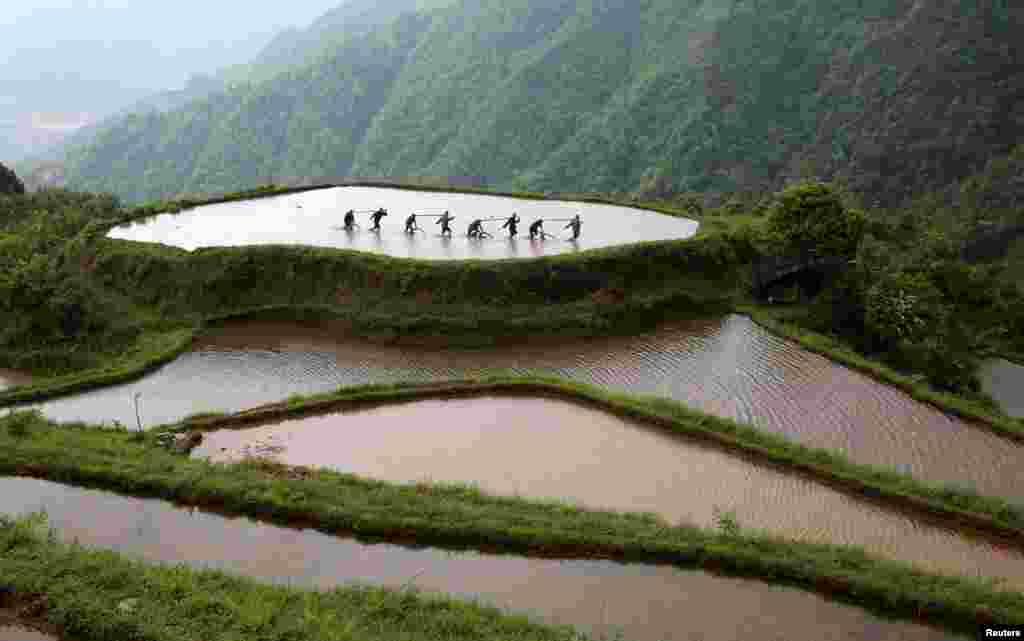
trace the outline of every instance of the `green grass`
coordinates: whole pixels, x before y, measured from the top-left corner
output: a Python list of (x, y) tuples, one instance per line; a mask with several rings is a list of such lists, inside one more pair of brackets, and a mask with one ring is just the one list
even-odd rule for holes
[(342, 587), (329, 592), (311, 592), (288, 587), (264, 585), (217, 571), (198, 571), (185, 566), (149, 565), (106, 552), (57, 543), (40, 527), (40, 522), (27, 519), (12, 521), (0, 517), (0, 595), (6, 590), (8, 600), (46, 604), (41, 615), (67, 635), (85, 641), (169, 641), (338, 640), (382, 641), (535, 640), (569, 641), (583, 638), (570, 628), (543, 625), (484, 606), (409, 589), (399, 590), (362, 586)]
[(877, 380), (902, 390), (916, 400), (929, 404), (944, 412), (971, 421), (1000, 435), (1016, 441), (1024, 441), (1024, 421), (1003, 415), (992, 405), (953, 394), (936, 390), (924, 382), (924, 377), (900, 373), (888, 366), (861, 354), (838, 340), (813, 331), (797, 324), (798, 320), (803, 312), (802, 308), (768, 307), (748, 303), (736, 306), (736, 311), (749, 315), (752, 319), (773, 333), (792, 340), (807, 349), (868, 375)]
[(250, 426), (309, 414), (346, 409), (353, 406), (392, 403), (433, 396), (479, 395), (489, 393), (535, 394), (552, 395), (589, 404), (623, 417), (644, 422), (671, 432), (712, 442), (747, 456), (815, 477), (846, 492), (889, 501), (904, 508), (942, 516), (952, 523), (959, 521), (1015, 539), (1024, 533), (1024, 509), (998, 498), (986, 497), (964, 488), (925, 483), (892, 470), (853, 463), (839, 453), (803, 446), (778, 435), (727, 419), (707, 415), (672, 400), (610, 392), (590, 385), (553, 377), (490, 375), (468, 380), (421, 384), (415, 383), (380, 384), (342, 388), (335, 392), (309, 396), (296, 395), (284, 401), (229, 416), (217, 414), (190, 417), (180, 423), (156, 428), (153, 432)]
[[(216, 465), (175, 455), (157, 445), (155, 434), (100, 429), (78, 425), (55, 425), (36, 416), (11, 435), (10, 417), (0, 418), (0, 474), (29, 475), (141, 496), (153, 496), (283, 523), (313, 524), (321, 531), (457, 548), (468, 547), (572, 558), (608, 558), (710, 568), (804, 587), (844, 598), (878, 612), (904, 617), (917, 617), (965, 632), (972, 621), (989, 616), (1009, 622), (1024, 622), (1024, 594), (998, 591), (989, 582), (920, 572), (903, 563), (870, 558), (861, 548), (788, 542), (745, 531), (718, 532), (683, 526), (669, 526), (655, 516), (582, 509), (560, 504), (486, 495), (473, 488), (459, 485), (403, 485), (369, 480), (325, 470), (287, 468), (260, 460), (233, 465)], [(362, 389), (362, 394), (394, 397), (401, 389)]]
[[(39, 379), (32, 387), (0, 393), (0, 404), (41, 398), (127, 380), (174, 356), (188, 340), (187, 328), (201, 329), (207, 321), (256, 312), (343, 320), (351, 324), (353, 333), (375, 340), (433, 341), (455, 346), (480, 347), (541, 332), (583, 337), (629, 333), (649, 328), (662, 319), (701, 316), (729, 309), (740, 294), (745, 278), (744, 262), (753, 250), (743, 232), (754, 223), (739, 217), (711, 217), (693, 240), (641, 243), (546, 258), (493, 261), (419, 261), (341, 250), (295, 246), (223, 248), (189, 252), (161, 245), (104, 239), (103, 225), (89, 227), (90, 280), (125, 307), (121, 320), (143, 330), (136, 340), (107, 336), (43, 346), (11, 346), (0, 352), (1, 366), (29, 371)], [(115, 220), (122, 222), (211, 203), (273, 196), (326, 187), (283, 188), (273, 186), (206, 199), (156, 203), (127, 211)], [(686, 215), (669, 201), (638, 203), (669, 215)], [(585, 200), (633, 206), (639, 204), (589, 195)], [(374, 182), (361, 184), (409, 189), (425, 187)], [(544, 198), (538, 194), (492, 192), (523, 198)], [(471, 193), (493, 193), (481, 190), (454, 189)]]
[[(102, 363), (86, 369), (60, 368), (48, 370), (51, 375), (39, 377), (30, 384), (0, 391), (0, 405), (41, 400), (132, 380), (175, 358), (190, 347), (196, 332), (196, 324), (164, 323), (143, 329), (133, 344), (122, 350), (101, 352), (95, 359)], [(5, 363), (17, 366), (20, 359), (26, 358), (26, 353), (6, 354)]]

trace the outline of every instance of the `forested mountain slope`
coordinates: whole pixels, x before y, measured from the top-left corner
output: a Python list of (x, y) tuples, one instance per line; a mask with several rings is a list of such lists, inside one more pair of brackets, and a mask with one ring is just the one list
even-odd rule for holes
[[(130, 119), (105, 132), (69, 158), (68, 177), (72, 186), (146, 200), (185, 192), (238, 190), (273, 178), (363, 176), (486, 176), (495, 186), (565, 191), (623, 191), (657, 175), (674, 190), (769, 189), (809, 169), (820, 176), (847, 175), (853, 186), (887, 202), (949, 184), (982, 168), (990, 158), (1006, 154), (1024, 131), (1024, 49), (1015, 44), (1013, 25), (1024, 24), (1024, 11), (1007, 0), (859, 0), (461, 0), (448, 7), (411, 2), (418, 9), (380, 27), (369, 23), (311, 64), (221, 92), (169, 112)], [(284, 59), (296, 60), (281, 41)]]

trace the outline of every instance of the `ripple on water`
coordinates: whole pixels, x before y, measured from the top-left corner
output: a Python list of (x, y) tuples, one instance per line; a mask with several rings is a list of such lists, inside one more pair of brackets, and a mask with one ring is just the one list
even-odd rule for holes
[(13, 624), (9, 625), (5, 625), (1, 616), (0, 619), (0, 640), (5, 641), (59, 641), (56, 637), (39, 631), (27, 626)]
[(864, 546), (871, 554), (911, 562), (927, 570), (1000, 581), (1003, 586), (1024, 590), (1024, 553), (907, 517), (898, 511), (853, 498), (805, 478), (749, 462), (727, 452), (629, 421), (598, 410), (560, 400), (499, 396), (467, 399), (426, 400), (292, 420), (273, 425), (208, 433), (195, 455), (219, 461), (236, 459), (249, 455), (268, 455), (286, 464), (328, 467), (344, 472), (398, 482), (429, 480), (473, 483), (492, 493), (564, 500), (594, 508), (654, 512), (672, 522), (715, 526), (715, 509), (734, 510), (740, 525), (798, 540)]
[(862, 610), (795, 589), (662, 566), (626, 565), (604, 561), (561, 561), (432, 549), (413, 549), (387, 544), (368, 545), (311, 531), (294, 530), (238, 518), (230, 519), (153, 500), (141, 500), (30, 479), (0, 478), (0, 513), (19, 514), (44, 509), (64, 540), (78, 539), (83, 545), (109, 549), (151, 561), (189, 564), (198, 567), (213, 567), (267, 581), (324, 590), (346, 583), (363, 582), (398, 587), (410, 583), (423, 589), (476, 598), (499, 607), (531, 614), (552, 623), (571, 624), (588, 633), (610, 635), (617, 631), (636, 641), (705, 639), (711, 641), (759, 638), (793, 641), (861, 641), (865, 639), (899, 641), (952, 641), (953, 636), (914, 624), (883, 621)]
[(140, 381), (44, 403), (44, 412), (58, 420), (118, 421), (134, 425), (131, 395), (140, 391), (143, 420), (149, 426), (176, 420), (199, 411), (237, 411), (300, 393), (327, 392), (342, 385), (465, 377), (486, 370), (552, 373), (615, 390), (669, 397), (714, 414), (745, 421), (808, 445), (843, 452), (854, 461), (905, 470), (926, 481), (955, 483), (976, 488), (979, 492), (1019, 502), (1023, 493), (1019, 471), (1024, 468), (1024, 448), (915, 400), (905, 394), (766, 332), (745, 316), (731, 315), (719, 319), (670, 323), (643, 335), (557, 342), (546, 340), (482, 350), (450, 350), (364, 343), (311, 324), (237, 321), (210, 332), (188, 353)]

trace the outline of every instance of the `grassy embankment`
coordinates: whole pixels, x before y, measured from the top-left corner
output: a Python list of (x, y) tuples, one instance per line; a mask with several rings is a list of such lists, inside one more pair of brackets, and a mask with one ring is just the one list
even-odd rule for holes
[(998, 408), (982, 402), (938, 390), (924, 382), (923, 376), (902, 373), (885, 364), (862, 355), (840, 341), (809, 329), (798, 322), (806, 312), (806, 308), (799, 306), (768, 306), (746, 303), (735, 306), (735, 311), (749, 315), (757, 323), (773, 333), (792, 340), (805, 348), (867, 375), (881, 382), (902, 390), (918, 401), (927, 403), (946, 413), (971, 421), (1009, 439), (1024, 443), (1024, 420), (1006, 416), (999, 412)]
[[(393, 259), (333, 250), (276, 247), (206, 250), (194, 253), (117, 241), (103, 241), (96, 254), (95, 273), (141, 306), (194, 328), (215, 317), (261, 311), (345, 319), (355, 331), (383, 341), (410, 334), (421, 340), (467, 339), (474, 344), (488, 344), (506, 336), (567, 331), (589, 334), (630, 331), (670, 315), (703, 315), (732, 308), (743, 283), (744, 242), (727, 234), (710, 234), (706, 226), (696, 239), (595, 251), (576, 256), (498, 262), (470, 261), (454, 264)], [(946, 514), (975, 513), (990, 516), (997, 527), (1019, 527), (1019, 513), (990, 499), (926, 487), (898, 474), (857, 468), (829, 453), (810, 451), (746, 427), (723, 427), (717, 420), (691, 413), (692, 423), (705, 426), (704, 433), (745, 432), (737, 447), (791, 467), (796, 467), (865, 493), (897, 498), (901, 494)], [(184, 484), (165, 478), (157, 484), (122, 470), (117, 473), (49, 466), (59, 453), (82, 448), (65, 442), (25, 467), (11, 469), (94, 484), (218, 504), (232, 503), (252, 514), (279, 514), (284, 504), (250, 503), (238, 484), (233, 499), (216, 490), (193, 494), (192, 476), (186, 474)], [(149, 350), (140, 350), (135, 364), (125, 359), (118, 370), (98, 379), (85, 372), (63, 389), (39, 386), (0, 396), (0, 400), (26, 399), (129, 378), (135, 365), (170, 358), (187, 344), (188, 330), (180, 330), (173, 340)], [(864, 593), (862, 584), (842, 581), (838, 593), (856, 593), (858, 602), (877, 600), (883, 610), (909, 613), (921, 605), (920, 593), (909, 584), (885, 581)], [(756, 562), (754, 574), (831, 588), (830, 561), (809, 572), (794, 571), (790, 563)], [(641, 558), (658, 558), (624, 535), (617, 547), (578, 540), (562, 549)], [(397, 532), (428, 540), (438, 535), (426, 523), (353, 527), (351, 518), (339, 531), (370, 531), (393, 538)], [(468, 535), (470, 543), (485, 544), (490, 534), (469, 530), (462, 536), (457, 527), (444, 529), (439, 542), (456, 543)], [(988, 605), (977, 611), (963, 604), (977, 603), (956, 590), (958, 606), (942, 605), (940, 617), (952, 621), (952, 611), (986, 614)], [(511, 547), (553, 550), (551, 539), (511, 538)], [(747, 566), (741, 557), (712, 560), (711, 565)], [(637, 401), (662, 410), (673, 404), (651, 400)], [(303, 518), (293, 509), (284, 518)], [(683, 554), (690, 561), (708, 556)], [(728, 231), (732, 223), (720, 223), (719, 230)]]
[[(29, 370), (39, 378), (35, 384), (0, 394), (0, 403), (40, 399), (126, 379), (176, 356), (187, 343), (186, 328), (200, 329), (207, 321), (254, 313), (277, 314), (285, 317), (331, 319), (347, 324), (349, 330), (371, 340), (423, 342), (464, 346), (487, 346), (503, 340), (543, 335), (586, 336), (637, 331), (665, 318), (701, 316), (728, 310), (743, 278), (741, 265), (749, 247), (739, 235), (743, 222), (715, 222), (716, 233), (703, 230), (694, 240), (651, 243), (548, 258), (499, 261), (419, 261), (330, 249), (276, 246), (201, 250), (191, 253), (179, 249), (101, 238), (110, 225), (203, 204), (295, 193), (313, 188), (265, 188), (206, 200), (159, 203), (130, 210), (100, 227), (89, 230), (92, 248), (83, 258), (91, 280), (117, 300), (127, 301), (132, 314), (162, 321), (145, 327), (133, 346), (115, 346), (98, 353), (104, 365), (83, 372), (83, 364), (94, 365), (98, 357), (78, 344), (63, 344), (53, 349), (90, 354), (89, 360), (49, 357), (46, 362), (65, 362), (67, 367), (34, 367), (31, 353), (0, 354), (4, 365)], [(532, 199), (539, 195), (507, 194)], [(364, 184), (409, 188), (385, 183)]]
[[(0, 419), (0, 473), (35, 476), (142, 496), (152, 496), (288, 524), (314, 526), (324, 532), (455, 548), (469, 548), (565, 558), (605, 558), (703, 568), (801, 586), (892, 616), (920, 619), (958, 631), (970, 631), (976, 622), (1024, 623), (1024, 594), (999, 590), (989, 582), (922, 572), (902, 563), (871, 558), (859, 548), (783, 541), (740, 529), (724, 528), (719, 532), (684, 526), (669, 526), (653, 516), (580, 509), (557, 503), (491, 496), (466, 486), (421, 484), (409, 485), (373, 481), (330, 471), (289, 468), (258, 460), (232, 465), (216, 465), (174, 454), (158, 446), (154, 435), (49, 423), (28, 413)], [(25, 584), (18, 589), (35, 590)]]
[[(429, 342), (439, 345), (486, 346), (503, 340), (551, 334), (563, 337), (635, 332), (665, 318), (708, 315), (734, 309), (749, 314), (768, 329), (799, 342), (802, 346), (866, 373), (946, 412), (982, 423), (1005, 436), (1024, 439), (1024, 424), (978, 402), (935, 390), (924, 383), (856, 353), (833, 340), (784, 321), (789, 310), (752, 305), (744, 294), (750, 276), (746, 266), (755, 251), (748, 233), (758, 222), (751, 216), (707, 216), (695, 239), (635, 245), (546, 258), (497, 261), (417, 261), (338, 250), (295, 247), (220, 248), (193, 252), (120, 241), (102, 241), (95, 269), (105, 285), (164, 316), (196, 322), (257, 312), (289, 318), (341, 319), (352, 332), (371, 340)], [(164, 203), (126, 213), (125, 220), (162, 211), (173, 211), (180, 205)], [(639, 204), (673, 215), (687, 215), (663, 202)], [(274, 196), (293, 191), (268, 188), (254, 193)], [(250, 197), (254, 191), (223, 198), (227, 200)], [(628, 203), (592, 198), (594, 202)], [(503, 194), (527, 198), (532, 194)]]
[[(134, 342), (125, 348), (105, 349), (100, 346), (88, 351), (89, 362), (103, 361), (92, 368), (80, 369), (55, 368), (50, 366), (40, 370), (27, 365), (32, 362), (32, 354), (25, 352), (7, 355), (2, 361), (13, 368), (31, 371), (36, 378), (32, 383), (0, 391), (0, 406), (11, 403), (34, 401), (57, 396), (66, 395), (135, 379), (173, 359), (191, 347), (197, 326), (191, 323), (162, 323), (149, 326), (139, 333)], [(56, 358), (52, 356), (46, 356), (45, 361), (52, 364)]]
[(949, 526), (957, 525), (994, 534), (1018, 545), (1024, 533), (1024, 509), (997, 498), (983, 496), (966, 489), (926, 483), (891, 470), (853, 463), (840, 453), (803, 446), (778, 435), (727, 419), (710, 416), (668, 399), (611, 392), (589, 385), (553, 377), (492, 375), (472, 379), (422, 384), (413, 383), (383, 384), (341, 388), (336, 392), (307, 396), (297, 395), (287, 400), (229, 415), (207, 413), (188, 418), (179, 423), (155, 428), (153, 432), (231, 429), (276, 422), (294, 417), (425, 398), (500, 394), (552, 396), (584, 404), (673, 433), (710, 442), (756, 462), (772, 464), (786, 471), (801, 473), (845, 492), (867, 497), (921, 514), (940, 518)]
[[(102, 240), (91, 263), (92, 276), (139, 308), (183, 326), (197, 328), (210, 321), (234, 315), (280, 316), (291, 319), (329, 319), (343, 323), (348, 330), (371, 339), (481, 345), (524, 337), (604, 334), (635, 331), (669, 317), (698, 316), (728, 311), (738, 304), (748, 244), (736, 235), (745, 223), (736, 228), (690, 240), (643, 244), (542, 259), (448, 262), (418, 261), (321, 248), (269, 246), (202, 250), (195, 252), (131, 242)], [(737, 445), (753, 456), (796, 467), (811, 465), (817, 474), (848, 486), (856, 478), (860, 492), (907, 498), (913, 496), (952, 515), (969, 511), (993, 522), (997, 528), (1021, 528), (1020, 510), (961, 489), (936, 489), (894, 473), (857, 469), (846, 461), (820, 452), (793, 454), (799, 446), (759, 433)], [(32, 400), (125, 380), (177, 354), (190, 343), (191, 330), (179, 329), (165, 336), (142, 335), (150, 347), (107, 368), (0, 392), (0, 403)], [(825, 354), (878, 375), (888, 371), (830, 347)], [(734, 429), (709, 417), (699, 419), (727, 435)], [(789, 334), (813, 350), (824, 351), (805, 334)], [(925, 398), (948, 410), (955, 399), (930, 396)], [(265, 189), (256, 193), (273, 195), (282, 192)], [(224, 199), (251, 197), (252, 192)]]
[(322, 593), (269, 585), (211, 570), (199, 571), (182, 566), (148, 565), (110, 553), (53, 542), (39, 522), (29, 519), (12, 521), (0, 519), (0, 606), (27, 613), (30, 622), (55, 625), (63, 633), (80, 641), (136, 640), (141, 641), (191, 641), (273, 639), (406, 641), (505, 639), (572, 641), (581, 637), (567, 627), (546, 626), (484, 606), (408, 589), (400, 590), (353, 586)]

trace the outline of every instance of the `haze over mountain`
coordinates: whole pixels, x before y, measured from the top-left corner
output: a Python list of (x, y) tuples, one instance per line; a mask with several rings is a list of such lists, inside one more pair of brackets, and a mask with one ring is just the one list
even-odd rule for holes
[(69, 157), (68, 178), (74, 187), (115, 192), (134, 201), (184, 193), (230, 191), (281, 178), (361, 176), (484, 176), (495, 186), (561, 191), (621, 191), (652, 183), (671, 190), (721, 190), (770, 189), (808, 169), (820, 176), (846, 175), (855, 188), (887, 201), (950, 184), (1008, 152), (1024, 131), (1024, 49), (1016, 45), (1015, 27), (1024, 24), (1024, 8), (1009, 0), (925, 2), (921, 0), (642, 0), (462, 0), (458, 2), (395, 2), (381, 11), (352, 2), (307, 30), (284, 32), (246, 68), (240, 81), (163, 113), (144, 114), (121, 120)]
[(61, 133), (85, 122), (91, 122), (119, 110), (155, 92), (183, 88), (191, 75), (198, 72), (213, 72), (225, 66), (248, 62), (281, 30), (307, 24), (339, 0), (298, 0), (284, 4), (268, 4), (253, 12), (253, 5), (236, 0), (209, 2), (182, 0), (174, 3), (132, 0), (6, 0), (0, 10), (0, 158), (19, 158), (61, 137)]

